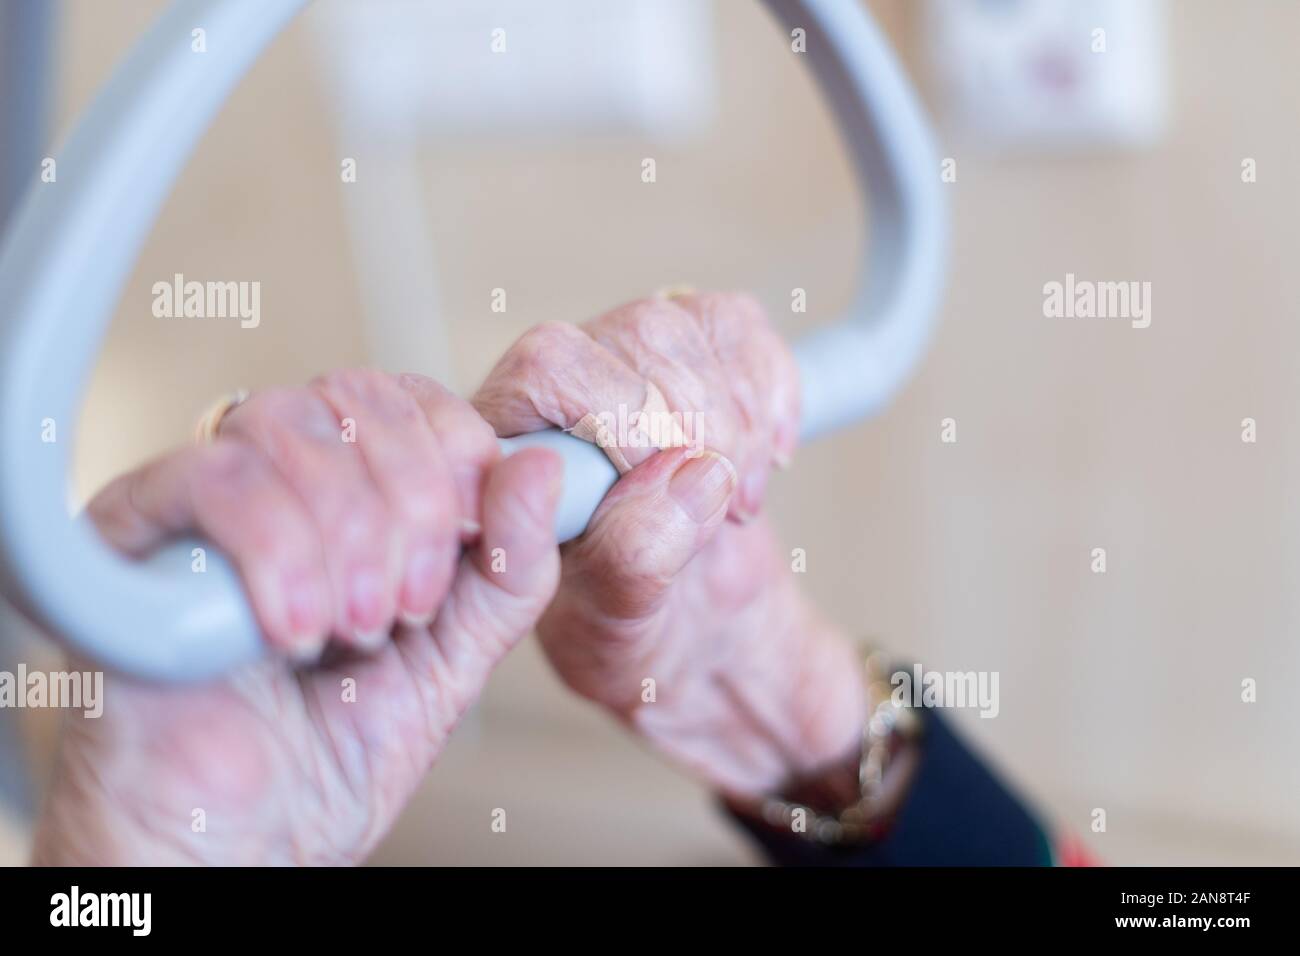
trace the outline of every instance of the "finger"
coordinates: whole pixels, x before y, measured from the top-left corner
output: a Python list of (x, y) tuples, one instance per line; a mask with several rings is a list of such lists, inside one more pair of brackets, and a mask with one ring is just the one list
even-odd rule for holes
[(731, 506), (733, 517), (746, 521), (760, 510), (773, 463), (787, 463), (798, 432), (798, 381), (792, 354), (768, 324), (760, 304), (750, 296), (726, 293), (678, 294), (669, 299), (648, 299), (621, 307), (587, 325), (592, 336), (661, 388), (674, 413), (682, 413), (693, 426), (696, 440), (721, 451), (736, 464), (741, 484)]
[(681, 422), (685, 442), (726, 450), (735, 448), (738, 414), (727, 381), (729, 372), (714, 357), (709, 341), (694, 316), (670, 299), (654, 298), (627, 303), (582, 326), (593, 339), (658, 388), (667, 403), (667, 410)]
[(452, 717), (457, 717), (480, 692), (493, 666), (532, 627), (555, 592), (559, 574), (559, 553), (554, 531), (554, 518), (560, 494), (563, 468), (559, 455), (544, 449), (525, 449), (505, 459), (489, 473), (483, 495), (483, 530), (478, 544), (463, 556), (457, 578), (429, 633), (425, 651), (429, 659), (415, 664), (433, 675), (439, 687), (449, 694), (453, 689), (459, 700)]
[(176, 534), (196, 530), (224, 552), (238, 570), (264, 635), (272, 646), (301, 659), (319, 655), (332, 621), (330, 591), (316, 527), (299, 499), (257, 449), (237, 440), (223, 440), (180, 450), (114, 481), (89, 504), (88, 515), (111, 544), (133, 555), (142, 555)]
[(344, 425), (320, 396), (307, 389), (275, 389), (257, 393), (225, 417), (220, 433), (243, 438), (262, 449), (311, 516), (317, 530), (331, 585), (334, 636), (346, 643), (369, 649), (382, 644), (395, 619), (397, 582), (392, 569), (392, 526), (386, 503), (371, 478), (355, 444), (356, 424)]
[[(573, 429), (587, 415), (622, 417), (631, 418), (645, 406), (648, 393), (646, 379), (578, 328), (567, 323), (551, 322), (536, 326), (519, 339), (499, 361), (473, 399), (473, 405), (502, 438), (552, 427)], [(626, 447), (619, 443), (627, 462), (634, 467), (658, 450), (652, 446)]]
[[(710, 450), (694, 458), (686, 449), (664, 451), (619, 480), (602, 503), (584, 536), (565, 546), (561, 588), (539, 624), (538, 634), (553, 665), (579, 694), (619, 707), (640, 693), (638, 670), (627, 663), (651, 657), (660, 643), (664, 618), (660, 611), (677, 601), (678, 574), (696, 554), (716, 540), (716, 532), (725, 519), (737, 474), (727, 459)], [(599, 641), (578, 638), (592, 634), (603, 636)]]
[(469, 402), (456, 395), (434, 380), (414, 373), (405, 373), (397, 376), (397, 381), (420, 405), (450, 465), (460, 504), (462, 540), (468, 542), (476, 539), (481, 530), (481, 495), (483, 481), (489, 469), (500, 457), (499, 445), (492, 428)]
[(653, 617), (666, 600), (674, 578), (711, 539), (724, 518), (737, 483), (737, 473), (727, 458), (712, 450), (670, 449), (656, 456), (619, 480), (597, 510), (584, 535), (565, 548), (563, 599), (577, 604), (566, 609), (582, 620), (603, 624), (645, 621)]
[(374, 369), (349, 369), (322, 376), (311, 384), (340, 421), (353, 422), (355, 443), (373, 483), (385, 501), (390, 522), (388, 579), (395, 582), (397, 609), (403, 620), (414, 625), (427, 625), (450, 584), (459, 552), (460, 515), (458, 497), (449, 462), (419, 404), (393, 377)]
[(792, 352), (771, 326), (760, 303), (752, 296), (736, 293), (688, 293), (674, 296), (674, 302), (693, 317), (708, 343), (708, 349), (725, 373), (720, 379), (731, 393), (739, 421), (738, 430), (742, 440), (733, 445), (716, 445), (732, 456), (742, 480), (735, 502), (743, 515), (753, 516), (761, 508), (772, 465), (788, 466), (797, 444), (800, 425), (800, 385), (798, 369)]

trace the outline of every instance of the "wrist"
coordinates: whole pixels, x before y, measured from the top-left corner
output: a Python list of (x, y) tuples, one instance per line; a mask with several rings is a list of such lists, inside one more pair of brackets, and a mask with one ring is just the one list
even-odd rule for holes
[[(779, 791), (792, 781), (843, 767), (849, 783), (856, 786), (856, 774), (848, 769), (856, 765), (866, 713), (866, 693), (860, 656), (853, 644), (821, 618), (794, 587), (773, 589), (771, 598), (738, 625), (746, 634), (744, 651), (705, 678), (717, 689), (711, 697), (721, 712), (688, 723), (694, 728), (683, 736), (684, 727), (674, 721), (673, 737), (707, 738), (706, 760), (688, 760), (712, 787), (729, 797), (750, 798)], [(687, 740), (666, 741), (671, 749), (686, 750)]]
[(789, 711), (798, 735), (799, 745), (792, 750), (784, 768), (786, 780), (817, 774), (848, 766), (855, 766), (867, 712), (866, 692), (860, 651), (849, 639), (825, 623), (815, 612), (809, 612), (798, 619), (802, 646), (798, 656), (797, 679), (793, 687)]
[(142, 823), (100, 801), (57, 789), (49, 797), (37, 823), (33, 841), (31, 864), (35, 866), (86, 867), (148, 865), (187, 866), (205, 862), (188, 852), (180, 841), (160, 839), (157, 834), (147, 832)]
[(861, 728), (855, 753), (811, 771), (793, 773), (779, 789), (754, 798), (723, 795), (730, 810), (749, 826), (762, 831), (797, 835), (806, 841), (823, 846), (860, 846), (873, 843), (889, 831), (921, 763), (918, 743), (923, 733), (922, 719), (891, 694), (884, 657), (872, 652), (859, 662), (869, 712)]

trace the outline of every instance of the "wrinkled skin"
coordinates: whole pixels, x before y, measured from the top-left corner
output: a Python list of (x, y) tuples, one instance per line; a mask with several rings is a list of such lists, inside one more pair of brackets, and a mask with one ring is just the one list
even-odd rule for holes
[(475, 406), (503, 437), (555, 426), (571, 429), (585, 413), (644, 406), (648, 379), (663, 393), (670, 411), (696, 413), (707, 451), (625, 447), (631, 470), (605, 498), (583, 537), (564, 547), (561, 588), (538, 626), (549, 660), (570, 688), (607, 709), (668, 755), (726, 794), (744, 796), (771, 791), (790, 777), (838, 764), (856, 747), (866, 711), (859, 666), (852, 646), (822, 622), (797, 589), (788, 555), (778, 546), (760, 511), (771, 465), (788, 463), (798, 437), (798, 378), (794, 360), (753, 299), (735, 294), (688, 295), (632, 302), (580, 327), (549, 323), (527, 332), (498, 363), (474, 399)]
[[(498, 461), (495, 438), (469, 406), (426, 379), (361, 371), (335, 373), (306, 388), (261, 392), (228, 416), (216, 443), (174, 453), (113, 483), (91, 503), (90, 515), (109, 540), (128, 553), (143, 553), (172, 532), (197, 527), (231, 556), (276, 655), (216, 684), (193, 687), (148, 685), (110, 674), (101, 718), (71, 717), (61, 746), (55, 780), (37, 835), (35, 860), (46, 863), (340, 863), (360, 861), (390, 826), (497, 662), (532, 625), (554, 592), (559, 563), (552, 528), (562, 469), (556, 455), (535, 450)], [(305, 662), (316, 658), (328, 636), (334, 661), (296, 671), (285, 654)], [(341, 441), (340, 421), (355, 420), (355, 444)], [(491, 559), (497, 547), (507, 556), (504, 570)]]
[[(583, 326), (542, 325), (528, 333), (502, 358), (470, 406), (426, 379), (361, 370), (329, 374), (306, 388), (262, 391), (227, 416), (216, 443), (175, 452), (110, 484), (92, 503), (88, 513), (108, 540), (127, 554), (142, 555), (176, 532), (198, 530), (231, 556), (273, 653), (267, 660), (215, 684), (167, 688), (109, 676), (102, 718), (70, 718), (37, 837), (35, 860), (48, 863), (339, 863), (359, 861), (387, 831), (498, 661), (536, 623), (548, 658), (570, 688), (602, 706), (711, 785), (732, 796), (765, 792), (797, 774), (843, 762), (857, 743), (864, 697), (852, 647), (819, 619), (798, 591), (788, 559), (760, 515), (770, 467), (790, 460), (798, 432), (798, 381), (792, 358), (753, 301), (738, 295), (693, 295), (631, 303)], [(536, 449), (500, 461), (494, 437), (575, 424), (585, 414), (643, 407), (648, 379), (657, 384), (670, 410), (700, 413), (704, 448), (625, 448), (632, 469), (605, 498), (585, 535), (563, 548), (563, 572), (551, 529), (562, 473), (557, 457)], [(341, 441), (340, 426), (354, 421), (356, 442)]]

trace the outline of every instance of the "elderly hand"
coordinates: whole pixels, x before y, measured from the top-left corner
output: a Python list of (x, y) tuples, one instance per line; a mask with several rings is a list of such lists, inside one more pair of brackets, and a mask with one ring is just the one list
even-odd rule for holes
[[(689, 437), (706, 446), (660, 450), (628, 437), (620, 451), (632, 469), (611, 489), (582, 537), (564, 547), (560, 590), (538, 628), (548, 657), (570, 688), (607, 708), (658, 747), (728, 794), (742, 796), (771, 791), (787, 779), (841, 763), (857, 747), (865, 710), (859, 667), (853, 647), (820, 621), (796, 588), (792, 567), (759, 514), (772, 464), (788, 462), (798, 436), (798, 379), (794, 359), (752, 298), (711, 293), (660, 298), (627, 304), (581, 327), (547, 323), (528, 332), (501, 359), (473, 401), (502, 438), (555, 426), (572, 430), (589, 414), (613, 422), (628, 421), (659, 394)], [(650, 433), (666, 434), (672, 429), (649, 422)]]
[[(228, 414), (214, 443), (180, 450), (112, 483), (92, 503), (88, 512), (108, 541), (129, 554), (145, 553), (168, 536), (196, 528), (227, 553), (237, 568), (275, 655), (221, 682), (200, 686), (158, 686), (111, 676), (102, 718), (73, 717), (61, 746), (56, 777), (38, 833), (35, 859), (53, 863), (328, 863), (359, 861), (387, 830), (501, 657), (530, 629), (555, 590), (559, 561), (552, 528), (563, 469), (557, 455), (536, 449), (501, 460), (491, 430), (468, 405), (428, 379), (362, 370), (334, 373), (305, 388), (260, 392)], [(334, 640), (320, 666), (294, 670), (285, 656), (306, 664), (319, 658), (328, 636)]]

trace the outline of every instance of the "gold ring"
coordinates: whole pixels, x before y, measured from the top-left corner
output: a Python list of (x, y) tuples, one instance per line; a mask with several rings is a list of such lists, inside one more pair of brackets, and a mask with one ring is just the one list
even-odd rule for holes
[(196, 425), (195, 432), (195, 442), (202, 444), (209, 443), (215, 440), (222, 422), (229, 413), (242, 404), (249, 398), (250, 392), (245, 389), (240, 389), (223, 397), (216, 402), (201, 416)]
[(654, 294), (653, 298), (671, 300), (682, 297), (690, 296), (695, 294), (696, 290), (693, 286), (684, 284), (677, 284), (658, 289)]

